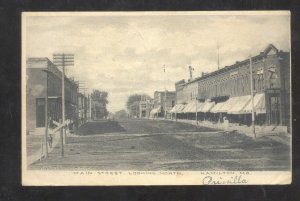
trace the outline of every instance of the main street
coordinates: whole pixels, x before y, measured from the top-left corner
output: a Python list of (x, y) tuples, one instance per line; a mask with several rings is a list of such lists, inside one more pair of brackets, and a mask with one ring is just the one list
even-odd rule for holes
[(193, 125), (184, 123), (166, 120), (127, 119), (115, 121), (102, 121), (90, 122), (81, 127), (76, 135), (68, 136), (67, 143), (64, 147), (64, 157), (60, 157), (60, 143), (56, 146), (46, 159), (32, 164), (28, 169), (73, 170), (83, 169), (88, 170), (138, 170), (142, 171), (157, 170), (252, 170), (289, 170), (289, 146), (276, 142), (269, 138), (265, 137), (254, 139), (239, 133), (230, 133), (203, 127), (197, 127)]

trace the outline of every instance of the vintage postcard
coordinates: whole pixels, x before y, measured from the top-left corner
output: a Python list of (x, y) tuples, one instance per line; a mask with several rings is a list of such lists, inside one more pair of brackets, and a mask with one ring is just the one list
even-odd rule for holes
[(290, 184), (292, 176), (291, 167), (292, 156), (291, 151), (292, 134), (291, 119), (291, 50), (290, 11), (199, 12), (22, 12), (22, 185), (28, 186), (71, 185), (103, 186), (114, 185), (221, 185)]

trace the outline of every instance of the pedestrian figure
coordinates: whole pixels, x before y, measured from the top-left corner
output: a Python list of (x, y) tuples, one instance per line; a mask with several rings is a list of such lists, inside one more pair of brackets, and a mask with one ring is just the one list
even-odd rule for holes
[(49, 134), (48, 141), (49, 147), (52, 148), (52, 144), (53, 140), (52, 134)]

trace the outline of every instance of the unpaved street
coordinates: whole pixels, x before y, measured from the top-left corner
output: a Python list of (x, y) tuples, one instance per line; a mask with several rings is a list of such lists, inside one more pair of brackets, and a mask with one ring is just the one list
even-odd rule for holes
[(79, 129), (78, 135), (68, 137), (65, 147), (65, 157), (60, 157), (60, 142), (50, 154), (48, 158), (40, 162), (35, 162), (29, 169), (66, 169), (70, 170), (81, 169), (104, 170), (203, 170), (279, 170), (289, 170), (289, 147), (283, 144), (274, 141), (266, 137), (254, 139), (238, 133), (228, 133), (208, 128), (198, 127), (188, 124), (173, 121), (151, 120), (128, 120), (105, 122), (91, 122)]

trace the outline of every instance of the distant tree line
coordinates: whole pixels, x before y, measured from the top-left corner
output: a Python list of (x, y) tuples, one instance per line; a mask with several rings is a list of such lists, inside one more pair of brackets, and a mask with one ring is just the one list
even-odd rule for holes
[(127, 114), (126, 110), (122, 109), (124, 110), (122, 110), (115, 112), (114, 117), (114, 118), (119, 119), (124, 119), (128, 118), (128, 112)]
[(92, 107), (92, 118), (95, 119), (106, 119), (109, 113), (107, 109), (107, 104), (109, 103), (108, 98), (108, 92), (99, 90), (93, 90), (92, 95), (91, 93)]

